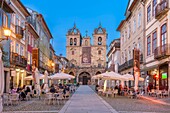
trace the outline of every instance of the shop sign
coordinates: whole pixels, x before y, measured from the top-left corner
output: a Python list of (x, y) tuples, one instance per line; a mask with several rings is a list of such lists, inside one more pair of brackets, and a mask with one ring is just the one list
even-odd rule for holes
[(16, 71), (11, 71), (11, 76), (16, 76)]
[(39, 49), (37, 48), (33, 48), (32, 51), (32, 58), (33, 66), (38, 67), (39, 65), (38, 66), (39, 62)]

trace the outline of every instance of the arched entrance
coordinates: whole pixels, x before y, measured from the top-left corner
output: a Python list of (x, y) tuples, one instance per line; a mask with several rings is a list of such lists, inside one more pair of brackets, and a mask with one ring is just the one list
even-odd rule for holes
[(89, 73), (87, 72), (83, 72), (79, 74), (79, 81), (82, 85), (86, 85), (90, 84), (91, 77)]
[[(99, 84), (99, 81), (101, 80), (96, 79), (93, 81), (95, 84)], [(100, 73), (102, 72), (98, 71), (94, 74), (97, 75), (102, 74)]]
[[(76, 77), (73, 79), (69, 80), (69, 83), (76, 83)], [(70, 72), (69, 75), (71, 75), (75, 76), (73, 72)]]

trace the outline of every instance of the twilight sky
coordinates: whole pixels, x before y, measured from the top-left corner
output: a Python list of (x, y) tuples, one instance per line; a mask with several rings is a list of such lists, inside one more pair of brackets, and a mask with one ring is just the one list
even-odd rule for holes
[(108, 47), (112, 40), (119, 37), (119, 32), (115, 31), (122, 19), (124, 19), (124, 15), (128, 1), (129, 0), (21, 0), (24, 5), (42, 14), (43, 14), (44, 17), (54, 38), (53, 41), (53, 46), (55, 50), (57, 55), (61, 54), (66, 55), (66, 34), (68, 30), (69, 29), (73, 27), (75, 21), (77, 27), (80, 31), (83, 37), (86, 33), (86, 29), (88, 31), (88, 35), (92, 38), (92, 34), (95, 28), (97, 28), (101, 21), (102, 27), (106, 28), (108, 35), (107, 46), (108, 44)]

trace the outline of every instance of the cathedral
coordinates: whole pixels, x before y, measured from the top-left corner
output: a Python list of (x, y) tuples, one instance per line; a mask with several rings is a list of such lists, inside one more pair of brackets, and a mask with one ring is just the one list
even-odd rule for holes
[(71, 66), (68, 67), (68, 73), (75, 76), (75, 81), (80, 83), (84, 85), (91, 84), (96, 81), (92, 81), (92, 76), (99, 74), (104, 72), (106, 68), (106, 51), (107, 47), (106, 43), (107, 37), (107, 33), (105, 28), (102, 28), (101, 23), (94, 31), (92, 35), (93, 37), (93, 43), (91, 43), (91, 37), (87, 35), (86, 36), (82, 36), (78, 28), (77, 28), (75, 24), (74, 27), (68, 30), (66, 37), (67, 38), (66, 51), (66, 56)]

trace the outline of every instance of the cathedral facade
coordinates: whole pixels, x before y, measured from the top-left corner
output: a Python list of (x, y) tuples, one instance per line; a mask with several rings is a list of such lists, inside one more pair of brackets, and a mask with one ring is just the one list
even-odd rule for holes
[(94, 29), (93, 35), (93, 44), (91, 44), (91, 40), (90, 36), (87, 35), (83, 37), (82, 36), (79, 30), (79, 28), (78, 30), (75, 24), (73, 28), (68, 30), (66, 37), (67, 37), (66, 54), (68, 56), (66, 56), (69, 61), (70, 65), (67, 70), (68, 70), (68, 73), (75, 76), (76, 78), (75, 82), (76, 81), (79, 82), (84, 85), (89, 84), (93, 82), (95, 82), (91, 79), (93, 75), (99, 74), (105, 71), (106, 67), (106, 51), (107, 47), (106, 43), (107, 37), (106, 29), (102, 28), (102, 27), (100, 24), (98, 28)]

